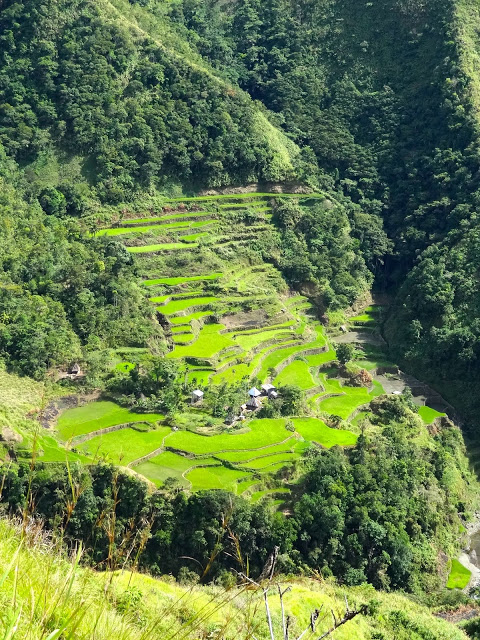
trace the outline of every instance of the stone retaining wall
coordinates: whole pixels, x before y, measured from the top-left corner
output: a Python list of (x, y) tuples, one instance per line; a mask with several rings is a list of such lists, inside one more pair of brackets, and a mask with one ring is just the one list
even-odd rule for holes
[(138, 431), (146, 431), (136, 428), (136, 425), (143, 424), (147, 425), (150, 427), (152, 423), (137, 421), (138, 422), (126, 423), (116, 425), (102, 429), (91, 432), (88, 434), (77, 436), (72, 439), (72, 446), (78, 445), (88, 441), (99, 435), (103, 435), (109, 433), (125, 429), (130, 428), (134, 429)]

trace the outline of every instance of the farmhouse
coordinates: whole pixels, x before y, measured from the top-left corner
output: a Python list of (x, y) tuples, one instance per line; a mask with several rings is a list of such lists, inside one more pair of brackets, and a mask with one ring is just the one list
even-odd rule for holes
[(262, 393), (255, 387), (253, 387), (248, 393), (251, 398), (256, 398), (262, 395)]
[(192, 404), (196, 404), (201, 402), (202, 401), (204, 396), (204, 392), (200, 390), (197, 389), (192, 392), (191, 401)]
[(252, 396), (247, 403), (247, 409), (252, 410), (252, 411), (257, 409), (261, 407), (261, 403), (258, 397), (254, 397)]
[(77, 363), (73, 363), (69, 368), (67, 372), (73, 376), (77, 376), (81, 375), (81, 369), (79, 364)]
[(262, 390), (263, 394), (269, 397), (272, 397), (272, 394), (275, 393), (275, 397), (277, 396), (276, 391), (276, 387), (273, 385), (268, 383), (262, 385)]

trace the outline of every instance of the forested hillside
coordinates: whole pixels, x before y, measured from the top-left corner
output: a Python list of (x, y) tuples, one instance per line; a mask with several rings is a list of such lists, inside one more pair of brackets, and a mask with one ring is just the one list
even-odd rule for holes
[(36, 199), (27, 199), (19, 183), (20, 175), (0, 146), (0, 229), (0, 271), (1, 275), (0, 302), (0, 351), (5, 363), (15, 371), (39, 379), (45, 376), (49, 368), (66, 364), (82, 356), (82, 346), (90, 345), (90, 349), (123, 344), (142, 347), (148, 341), (163, 340), (163, 331), (153, 320), (153, 315), (135, 278), (136, 273), (132, 258), (123, 247), (106, 238), (87, 238), (76, 218), (64, 218), (46, 213)]
[[(96, 2), (67, 1), (60, 3), (46, 2), (8, 2), (3, 4), (0, 19), (3, 64), (1, 89), (0, 138), (10, 155), (22, 163), (39, 162), (54, 149), (70, 156), (80, 155), (81, 174), (89, 177), (99, 198), (110, 203), (132, 198), (134, 194), (172, 179), (199, 187), (262, 180), (284, 180), (295, 176), (301, 151), (268, 123), (262, 110), (255, 106), (245, 93), (216, 77), (201, 65), (185, 45), (164, 46), (165, 35), (149, 35), (131, 15), (128, 3)], [(72, 213), (78, 214), (79, 185), (67, 184), (66, 201)], [(161, 19), (156, 26), (163, 27)]]

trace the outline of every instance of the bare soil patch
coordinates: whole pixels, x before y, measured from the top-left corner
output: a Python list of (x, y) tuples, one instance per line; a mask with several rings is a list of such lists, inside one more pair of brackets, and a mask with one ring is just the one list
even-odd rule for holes
[(236, 314), (224, 316), (221, 321), (228, 329), (243, 328), (253, 328), (260, 327), (269, 321), (267, 313), (261, 309), (245, 312), (241, 312)]

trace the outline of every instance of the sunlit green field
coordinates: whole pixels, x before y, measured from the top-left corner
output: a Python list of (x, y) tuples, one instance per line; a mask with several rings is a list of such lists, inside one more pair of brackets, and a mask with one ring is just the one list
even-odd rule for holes
[(305, 362), (301, 360), (294, 360), (291, 364), (287, 365), (275, 379), (275, 385), (279, 386), (290, 385), (295, 385), (304, 390), (316, 386), (311, 374), (309, 365)]
[(105, 459), (115, 464), (126, 465), (142, 457), (163, 446), (164, 438), (172, 432), (169, 427), (162, 426), (148, 432), (137, 431), (131, 428), (124, 429), (96, 436), (87, 442), (78, 447), (84, 454), (94, 459)]
[(181, 284), (190, 282), (203, 281), (215, 280), (222, 277), (223, 273), (215, 273), (211, 274), (187, 277), (169, 277), (146, 280), (143, 282), (146, 286), (159, 285), (168, 285), (173, 286)]
[(448, 589), (464, 589), (470, 581), (471, 576), (471, 572), (456, 559), (454, 557), (451, 561), (451, 570), (448, 578), (447, 585), (446, 585)]
[(178, 346), (167, 356), (171, 358), (194, 357), (205, 358), (209, 358), (228, 346), (233, 346), (234, 342), (230, 335), (226, 334), (219, 333), (223, 329), (225, 325), (213, 324), (203, 326), (197, 339), (192, 345), (186, 346)]
[(337, 445), (342, 446), (351, 446), (355, 444), (358, 436), (350, 431), (346, 430), (334, 429), (327, 426), (322, 420), (314, 418), (294, 418), (293, 421), (297, 432), (304, 438), (309, 441), (315, 442), (327, 448)]
[(441, 417), (447, 415), (437, 411), (427, 406), (422, 406), (418, 408), (418, 413), (426, 425), (431, 424), (437, 417)]
[(249, 473), (245, 471), (237, 471), (220, 466), (218, 467), (196, 468), (186, 474), (186, 478), (191, 484), (192, 491), (204, 489), (222, 489), (231, 491), (238, 494), (240, 485), (238, 484), (239, 480), (248, 477)]
[(73, 437), (90, 433), (102, 429), (117, 425), (138, 422), (149, 422), (154, 423), (164, 419), (164, 416), (157, 414), (140, 414), (132, 412), (110, 401), (99, 401), (94, 403), (89, 403), (65, 412), (60, 417), (57, 424), (57, 430), (62, 440), (67, 440)]
[(196, 454), (205, 454), (230, 450), (238, 450), (257, 449), (275, 444), (283, 441), (292, 435), (285, 428), (285, 419), (255, 419), (250, 422), (246, 433), (227, 433), (208, 437), (184, 431), (178, 431), (167, 437), (166, 446)]

